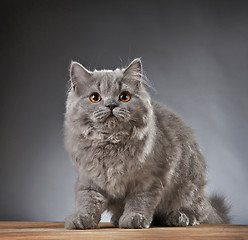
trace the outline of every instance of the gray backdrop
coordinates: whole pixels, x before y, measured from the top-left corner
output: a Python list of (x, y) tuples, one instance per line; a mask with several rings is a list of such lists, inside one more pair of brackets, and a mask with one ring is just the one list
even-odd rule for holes
[[(74, 185), (76, 178), (76, 173), (63, 147), (63, 124), (64, 104), (69, 76), (68, 69), (71, 59), (78, 61), (91, 69), (112, 68), (124, 66), (135, 57), (142, 57), (145, 72), (157, 91), (151, 91), (153, 98), (165, 104), (179, 114), (193, 129), (208, 163), (209, 191), (224, 193), (232, 206), (233, 224), (248, 224), (248, 161), (247, 157), (248, 141), (248, 1), (242, 1), (126, 1), (26, 1), (2, 1), (0, 18), (1, 28), (1, 127), (0, 135), (1, 147), (0, 184), (0, 220), (62, 221), (66, 215), (74, 209)], [(102, 220), (108, 221), (106, 214)]]

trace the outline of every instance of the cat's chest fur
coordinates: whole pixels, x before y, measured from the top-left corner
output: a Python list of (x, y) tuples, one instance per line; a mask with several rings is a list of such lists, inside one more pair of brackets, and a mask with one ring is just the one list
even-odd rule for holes
[[(123, 197), (126, 193), (129, 183), (140, 170), (142, 165), (139, 158), (142, 155), (143, 147), (145, 139), (141, 140), (136, 139), (131, 137), (126, 134), (121, 135), (117, 132), (107, 136), (105, 139), (86, 139), (83, 144), (84, 148), (83, 150), (86, 156), (87, 156), (84, 161), (84, 171), (87, 171), (89, 176), (93, 182), (103, 190), (114, 197), (119, 198)], [(90, 145), (90, 148), (86, 147)]]

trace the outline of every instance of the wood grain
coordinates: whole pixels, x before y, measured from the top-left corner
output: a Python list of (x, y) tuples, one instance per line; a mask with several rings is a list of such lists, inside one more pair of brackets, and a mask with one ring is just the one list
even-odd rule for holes
[(68, 239), (72, 240), (77, 239), (90, 239), (104, 240), (109, 239), (113, 240), (142, 239), (149, 239), (154, 240), (159, 239), (182, 240), (194, 239), (201, 240), (207, 240), (218, 239), (227, 240), (231, 239), (240, 240), (248, 240), (248, 226), (242, 225), (202, 225), (191, 227), (153, 227), (149, 229), (122, 229), (116, 228), (109, 223), (101, 223), (98, 229), (84, 230), (65, 230), (63, 227), (64, 223), (60, 222), (0, 222), (0, 239), (26, 239), (24, 240), (45, 239), (47, 240), (52, 239)]

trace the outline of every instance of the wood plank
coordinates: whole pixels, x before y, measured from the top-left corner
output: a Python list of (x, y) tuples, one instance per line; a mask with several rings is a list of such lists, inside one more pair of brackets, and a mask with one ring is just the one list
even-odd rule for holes
[(40, 239), (73, 239), (89, 239), (105, 240), (110, 239), (114, 240), (139, 239), (149, 239), (153, 240), (160, 239), (182, 240), (197, 239), (207, 240), (216, 239), (228, 240), (233, 239), (237, 240), (241, 239), (248, 240), (248, 226), (244, 225), (202, 225), (190, 227), (153, 227), (149, 229), (124, 229), (116, 228), (109, 223), (101, 223), (98, 229), (82, 230), (66, 230), (63, 228), (64, 222), (0, 222), (0, 239), (23, 239), (27, 240)]

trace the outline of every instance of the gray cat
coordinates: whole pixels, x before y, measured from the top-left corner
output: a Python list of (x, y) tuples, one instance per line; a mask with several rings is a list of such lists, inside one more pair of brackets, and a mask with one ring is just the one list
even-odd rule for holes
[(67, 217), (65, 223), (65, 229), (82, 229), (97, 228), (101, 215), (106, 209), (112, 213), (111, 223), (122, 228), (148, 228), (152, 225), (163, 226), (181, 226), (196, 225), (202, 223), (229, 223), (228, 209), (222, 197), (216, 196), (208, 199), (205, 192), (206, 182), (206, 164), (192, 133), (191, 129), (177, 116), (172, 112), (159, 104), (151, 100), (149, 95), (144, 86), (141, 59), (135, 59), (127, 68), (113, 70), (89, 71), (77, 62), (72, 62), (70, 70), (71, 84), (66, 104), (65, 125), (65, 146), (78, 172), (78, 179), (76, 185), (76, 209), (75, 213)]

